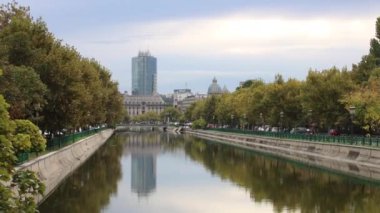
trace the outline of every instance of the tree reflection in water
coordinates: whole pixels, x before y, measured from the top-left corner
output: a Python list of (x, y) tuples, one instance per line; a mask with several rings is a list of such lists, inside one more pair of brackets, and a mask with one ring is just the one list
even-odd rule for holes
[(66, 180), (57, 189), (46, 201), (39, 206), (40, 212), (59, 213), (77, 213), (90, 212), (100, 212), (101, 209), (109, 203), (111, 195), (117, 193), (117, 184), (122, 176), (120, 160), (122, 155), (123, 147), (124, 137), (116, 135), (110, 138), (108, 142), (96, 152)]
[[(310, 212), (378, 212), (380, 208), (380, 187), (375, 183), (368, 183), (351, 178), (315, 169), (299, 163), (289, 162), (283, 159), (264, 155), (251, 151), (201, 139), (186, 135), (182, 136), (156, 133), (119, 133), (115, 135), (69, 178), (40, 207), (40, 212), (100, 212), (106, 210), (112, 196), (117, 193), (117, 186), (122, 176), (121, 165), (121, 156), (131, 156), (131, 170), (123, 172), (133, 171), (135, 161), (135, 178), (142, 177), (143, 171), (147, 173), (146, 181), (133, 183), (133, 174), (131, 174), (131, 189), (143, 196), (150, 196), (156, 188), (156, 156), (167, 153), (185, 153), (191, 161), (204, 167), (211, 173), (224, 181), (228, 181), (248, 191), (253, 202), (273, 205), (275, 212), (291, 211)], [(175, 176), (175, 167), (171, 176)], [(134, 143), (144, 143), (136, 146)], [(132, 154), (136, 157), (134, 162)]]
[(331, 174), (327, 172), (322, 172), (304, 165), (286, 162), (282, 159), (264, 156), (245, 150), (217, 143), (210, 143), (203, 139), (189, 138), (184, 145), (186, 153), (194, 160), (203, 164), (211, 173), (216, 174), (225, 180), (228, 180), (248, 190), (252, 199), (256, 202), (272, 202), (276, 212), (281, 212), (284, 210), (299, 210), (302, 212), (379, 212), (380, 206), (380, 190), (379, 186), (372, 184), (358, 183), (358, 181), (350, 178)]

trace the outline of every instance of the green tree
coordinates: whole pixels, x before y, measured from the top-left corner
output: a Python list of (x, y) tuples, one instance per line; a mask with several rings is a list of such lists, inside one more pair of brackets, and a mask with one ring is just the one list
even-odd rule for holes
[(352, 77), (355, 83), (360, 85), (361, 84), (365, 84), (369, 79), (373, 70), (378, 67), (380, 67), (380, 17), (378, 17), (376, 23), (376, 31), (375, 38), (371, 39), (370, 43), (370, 47), (369, 54), (362, 57), (361, 63), (360, 61), (358, 65), (353, 65), (352, 73)]
[(304, 111), (303, 114), (308, 116), (308, 111), (312, 109), (312, 120), (318, 124), (320, 128), (325, 130), (334, 127), (341, 127), (348, 124), (349, 120), (349, 115), (344, 104), (340, 101), (355, 88), (349, 74), (346, 70), (341, 71), (336, 68), (332, 68), (321, 72), (315, 71), (309, 71), (304, 87), (302, 90), (302, 103)]
[(36, 205), (34, 201), (34, 195), (42, 194), (44, 190), (44, 186), (40, 180), (36, 176), (33, 172), (21, 170), (15, 171), (13, 166), (17, 158), (15, 155), (16, 144), (11, 142), (16, 142), (18, 146), (24, 146), (19, 143), (27, 141), (25, 138), (31, 137), (29, 135), (25, 134), (24, 138), (20, 141), (17, 140), (21, 138), (15, 132), (16, 127), (15, 122), (10, 119), (7, 108), (9, 107), (2, 95), (0, 95), (0, 150), (1, 148), (0, 157), (0, 212), (35, 212), (36, 208)]
[(30, 121), (28, 120), (15, 120), (16, 127), (15, 130), (15, 134), (18, 135), (28, 135), (31, 146), (29, 151), (28, 149), (27, 151), (36, 152), (41, 152), (45, 150), (46, 146), (46, 140), (41, 134), (39, 128)]
[[(11, 112), (12, 118), (27, 118), (37, 123), (43, 131), (54, 133), (64, 130), (72, 131), (102, 124), (114, 125), (122, 121), (125, 115), (123, 97), (119, 92), (117, 83), (111, 80), (110, 72), (93, 59), (84, 58), (71, 46), (64, 44), (53, 36), (48, 30), (45, 23), (40, 19), (34, 20), (30, 13), (29, 8), (20, 6), (16, 2), (0, 6), (0, 65), (7, 71), (3, 81), (9, 83), (12, 87), (3, 86), (0, 91), (4, 93), (11, 104)], [(12, 97), (18, 98), (13, 104)], [(21, 81), (30, 79), (34, 81)], [(19, 75), (23, 73), (28, 75)]]
[(180, 118), (182, 114), (180, 110), (174, 107), (168, 107), (164, 109), (160, 114), (161, 120), (165, 120), (169, 118), (170, 121), (179, 121)]
[(201, 118), (199, 119), (198, 119), (194, 121), (193, 120), (192, 127), (192, 128), (197, 129), (202, 129), (206, 128), (207, 124), (207, 121), (205, 119)]
[(353, 92), (346, 95), (342, 102), (345, 106), (347, 110), (352, 106), (356, 107), (355, 108), (355, 112), (354, 121), (358, 125), (364, 130), (371, 133), (378, 132), (380, 128), (380, 68), (373, 71), (373, 75), (369, 79), (368, 84), (359, 88)]
[(33, 121), (37, 123), (42, 121), (41, 112), (46, 103), (45, 97), (44, 97), (47, 92), (47, 88), (41, 81), (38, 74), (31, 68), (23, 66), (19, 67), (13, 66), (7, 66), (4, 70), (4, 75), (0, 79), (0, 90), (9, 104), (10, 104), (9, 112), (12, 119), (28, 119)]
[(133, 121), (138, 122), (143, 122), (141, 121), (148, 122), (154, 122), (162, 120), (160, 119), (160, 115), (158, 113), (150, 111), (151, 112), (145, 112), (147, 113), (136, 115), (138, 116), (133, 117)]
[(218, 97), (220, 96), (213, 95), (209, 97), (205, 100), (204, 113), (204, 119), (205, 119), (207, 123), (214, 123), (214, 122), (216, 119), (215, 112), (217, 103), (219, 98)]
[(225, 124), (230, 124), (231, 122), (231, 115), (235, 113), (232, 105), (233, 101), (232, 101), (234, 92), (230, 94), (222, 94), (215, 109), (215, 113), (218, 124), (224, 125)]

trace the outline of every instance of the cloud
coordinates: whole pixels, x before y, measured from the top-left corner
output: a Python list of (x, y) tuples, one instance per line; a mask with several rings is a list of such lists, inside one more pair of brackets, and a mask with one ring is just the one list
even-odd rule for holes
[(140, 49), (150, 49), (154, 54), (165, 55), (266, 55), (280, 52), (288, 55), (292, 51), (313, 51), (328, 50), (332, 48), (359, 47), (367, 46), (369, 38), (374, 35), (374, 18), (356, 18), (348, 19), (324, 17), (318, 18), (298, 19), (283, 17), (259, 17), (243, 14), (219, 17), (146, 22), (114, 26), (103, 29), (96, 28), (97, 32), (74, 35), (72, 39), (76, 43), (81, 43), (81, 46), (87, 49), (100, 48), (111, 57), (121, 53), (114, 50), (126, 51), (130, 54), (135, 54)]
[[(182, 85), (186, 82), (190, 83), (198, 78), (216, 76), (234, 79), (229, 87), (234, 88), (238, 78), (242, 80), (249, 78), (265, 78), (278, 73), (292, 77), (304, 77), (310, 67), (315, 68), (327, 68), (335, 65), (339, 67), (356, 63), (360, 57), (368, 52), (369, 39), (373, 37), (376, 17), (367, 16), (345, 17), (330, 17), (326, 16), (314, 17), (277, 16), (272, 14), (266, 15), (261, 13), (257, 14), (251, 11), (214, 17), (205, 17), (126, 23), (114, 25), (99, 25), (90, 30), (88, 28), (81, 32), (74, 32), (66, 37), (65, 41), (77, 47), (84, 56), (97, 58), (103, 64), (111, 69), (114, 74), (115, 79), (127, 79), (121, 81), (120, 86), (127, 91), (130, 80), (130, 60), (140, 50), (149, 49), (153, 55), (158, 58), (159, 84), (159, 90), (171, 91), (169, 82), (174, 79)], [(196, 89), (206, 88), (207, 84)]]

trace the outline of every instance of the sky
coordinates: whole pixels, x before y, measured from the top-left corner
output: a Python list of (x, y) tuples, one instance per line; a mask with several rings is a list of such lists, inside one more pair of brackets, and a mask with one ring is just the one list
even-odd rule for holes
[[(94, 58), (111, 71), (113, 79), (119, 82), (119, 91), (131, 91), (131, 58), (137, 55), (139, 51), (149, 50), (151, 54), (157, 58), (158, 92), (162, 94), (172, 93), (174, 89), (188, 88), (194, 92), (205, 93), (215, 76), (221, 87), (226, 86), (231, 92), (243, 81), (250, 79), (261, 79), (267, 82), (273, 81), (276, 74), (281, 74), (285, 79), (294, 78), (302, 80), (306, 78), (309, 69), (323, 70), (335, 66), (339, 68), (346, 67), (350, 69), (353, 63), (359, 62), (362, 56), (368, 53), (370, 39), (374, 37), (376, 18), (380, 16), (380, 0), (291, 0), (287, 1), (273, 0), (166, 0), (18, 0), (19, 4), (30, 7), (32, 16), (36, 18), (41, 17), (55, 37), (74, 47), (85, 57)], [(8, 1), (0, 0), (0, 4)]]

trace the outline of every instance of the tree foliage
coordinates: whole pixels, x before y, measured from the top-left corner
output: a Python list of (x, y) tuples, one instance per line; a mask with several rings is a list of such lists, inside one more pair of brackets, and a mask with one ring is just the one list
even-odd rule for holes
[(7, 108), (9, 107), (2, 95), (0, 95), (0, 177), (0, 212), (34, 212), (36, 208), (36, 205), (34, 201), (34, 195), (43, 193), (44, 189), (44, 185), (42, 183), (33, 172), (21, 170), (15, 171), (13, 166), (17, 158), (16, 156), (17, 152), (24, 151), (34, 147), (34, 145), (42, 151), (45, 146), (45, 142), (43, 138), (39, 133), (38, 128), (29, 121), (21, 120), (14, 121), (10, 119)]
[(123, 96), (119, 93), (117, 83), (112, 81), (110, 71), (93, 59), (88, 59), (80, 55), (75, 48), (65, 44), (60, 40), (55, 38), (48, 30), (46, 24), (40, 19), (35, 20), (30, 14), (29, 8), (20, 6), (13, 2), (1, 6), (0, 11), (0, 65), (4, 71), (4, 76), (0, 78), (0, 91), (11, 105), (10, 111), (12, 119), (28, 119), (36, 123), (43, 130), (53, 134), (64, 129), (73, 131), (79, 128), (83, 129), (101, 124), (115, 125), (123, 120), (125, 115), (123, 101)]
[(11, 118), (28, 119), (36, 123), (42, 119), (39, 115), (41, 113), (41, 109), (45, 106), (46, 102), (45, 97), (47, 90), (46, 85), (42, 83), (38, 74), (34, 70), (33, 68), (23, 66), (19, 67), (10, 65), (12, 66), (4, 66), (4, 75), (0, 79), (0, 90), (10, 105), (9, 111)]
[(161, 120), (159, 114), (155, 112), (146, 112), (146, 113), (138, 115), (134, 117), (133, 117), (132, 121), (137, 122), (156, 122)]
[(371, 39), (370, 44), (369, 54), (364, 56), (358, 65), (353, 65), (352, 78), (357, 85), (356, 89), (346, 95), (342, 102), (347, 108), (352, 107), (356, 107), (354, 119), (354, 122), (365, 130), (371, 132), (379, 132), (380, 124), (380, 104), (379, 100), (380, 94), (380, 27), (380, 17), (378, 17), (376, 23), (376, 31), (375, 38)]
[(169, 120), (170, 121), (179, 121), (182, 115), (181, 111), (178, 109), (174, 107), (166, 107), (160, 114), (161, 120), (163, 120), (167, 121), (168, 118)]
[(192, 128), (197, 129), (202, 129), (206, 128), (207, 124), (206, 120), (202, 118), (195, 120), (192, 124)]

